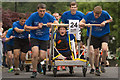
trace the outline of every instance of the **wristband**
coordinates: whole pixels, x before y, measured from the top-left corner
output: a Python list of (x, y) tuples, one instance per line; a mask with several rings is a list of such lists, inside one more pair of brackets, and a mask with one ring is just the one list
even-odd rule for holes
[(106, 23), (107, 23), (107, 21), (103, 21)]
[(25, 29), (22, 30), (25, 31)]

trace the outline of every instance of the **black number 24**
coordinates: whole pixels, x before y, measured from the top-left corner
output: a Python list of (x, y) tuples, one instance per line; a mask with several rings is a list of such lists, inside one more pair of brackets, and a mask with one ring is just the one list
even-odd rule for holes
[(71, 22), (70, 24), (72, 25), (70, 27), (72, 28), (77, 27), (77, 22), (75, 23)]

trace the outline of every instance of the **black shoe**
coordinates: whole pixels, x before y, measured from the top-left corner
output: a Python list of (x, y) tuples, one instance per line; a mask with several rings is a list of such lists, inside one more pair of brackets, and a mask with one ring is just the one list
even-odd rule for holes
[(31, 78), (36, 78), (37, 74), (37, 72), (32, 72)]
[(95, 74), (96, 76), (100, 76), (100, 72), (99, 69), (97, 69)]
[(105, 73), (104, 65), (101, 65), (101, 72), (104, 73)]
[(94, 74), (94, 69), (91, 69), (90, 72), (90, 74)]

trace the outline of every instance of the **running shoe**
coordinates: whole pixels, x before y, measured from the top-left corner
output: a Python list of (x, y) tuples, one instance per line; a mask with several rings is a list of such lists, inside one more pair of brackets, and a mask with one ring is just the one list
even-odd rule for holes
[(21, 70), (18, 68), (16, 68), (14, 69), (15, 73), (14, 75), (20, 75), (19, 71)]
[(58, 66), (57, 69), (57, 71), (60, 71), (61, 66)]
[(37, 72), (32, 72), (32, 75), (29, 77), (33, 78), (36, 78), (37, 74)]
[(65, 72), (66, 68), (65, 66), (64, 66), (62, 66), (62, 70), (64, 70)]
[(90, 72), (90, 74), (94, 74), (94, 69), (91, 69)]
[(13, 68), (11, 68), (7, 71), (9, 72), (13, 72)]
[(105, 73), (105, 70), (104, 65), (101, 65), (101, 72), (104, 73)]
[(99, 69), (97, 69), (95, 74), (96, 76), (100, 76), (100, 72)]

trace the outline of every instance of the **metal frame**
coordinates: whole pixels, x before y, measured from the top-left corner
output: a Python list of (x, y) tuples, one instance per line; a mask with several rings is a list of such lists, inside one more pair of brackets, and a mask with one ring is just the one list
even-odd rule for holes
[[(90, 43), (91, 38), (92, 26), (100, 26), (100, 24), (85, 24), (85, 26), (90, 26), (90, 29), (89, 38), (87, 42), (88, 43), (87, 48), (88, 46), (88, 51), (86, 55), (85, 56), (86, 61), (82, 61), (78, 59), (74, 60), (63, 60), (65, 59), (61, 60), (52, 60), (51, 56), (52, 54), (54, 59), (55, 55), (54, 57), (54, 41), (53, 36), (54, 30), (54, 26), (69, 26), (69, 24), (52, 24), (51, 28), (52, 27), (51, 41), (50, 44), (50, 49), (49, 62), (49, 66), (50, 64), (53, 68), (54, 77), (56, 77), (57, 70), (57, 66), (82, 66), (83, 68), (82, 67), (83, 71), (83, 76), (85, 77), (86, 76), (87, 68), (88, 60), (87, 62), (88, 59), (87, 58), (89, 53), (89, 49)], [(80, 46), (80, 42), (78, 40), (78, 45)], [(42, 24), (45, 26), (47, 26), (47, 24)], [(77, 50), (81, 50), (80, 49), (80, 47), (77, 48), (79, 49)], [(78, 56), (79, 54), (80, 56), (80, 51), (79, 51)], [(52, 61), (52, 64), (51, 62)]]

